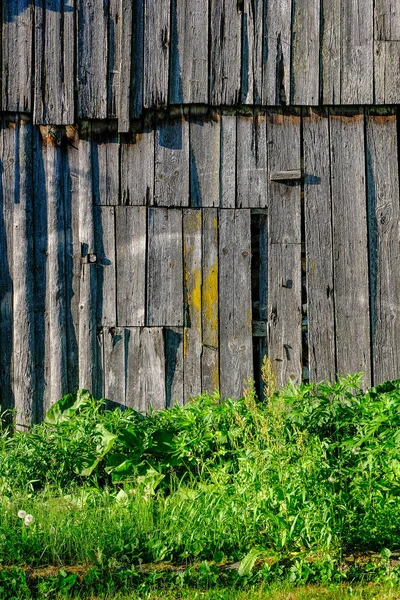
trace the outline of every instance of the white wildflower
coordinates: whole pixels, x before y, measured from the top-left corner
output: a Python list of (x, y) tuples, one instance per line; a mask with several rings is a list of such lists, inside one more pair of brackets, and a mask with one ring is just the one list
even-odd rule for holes
[(331, 477), (328, 478), (328, 481), (331, 483), (335, 483), (336, 481), (336, 479), (335, 478), (331, 476)]
[(27, 515), (26, 511), (22, 510), (19, 510), (18, 513), (18, 517), (21, 519), (25, 519), (25, 518)]
[(34, 519), (33, 515), (29, 514), (27, 514), (24, 519), (24, 523), (26, 526), (30, 526), (34, 521)]

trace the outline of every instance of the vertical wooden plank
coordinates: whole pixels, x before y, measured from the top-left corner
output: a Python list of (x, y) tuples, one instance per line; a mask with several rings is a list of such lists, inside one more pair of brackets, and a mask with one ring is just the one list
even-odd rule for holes
[(117, 322), (119, 326), (143, 326), (145, 321), (146, 273), (146, 207), (116, 207), (116, 236), (117, 270), (118, 275), (116, 300), (117, 306)]
[(319, 62), (320, 56), (319, 52), (320, 48), (320, 0), (297, 0), (294, 4), (293, 25), (292, 72), (291, 79), (292, 83), (291, 98), (291, 104), (300, 105), (318, 105), (319, 101)]
[(201, 210), (185, 209), (183, 213), (183, 231), (184, 281), (185, 315), (184, 344), (184, 387), (183, 396), (185, 401), (201, 392), (201, 365), (202, 343), (202, 214)]
[(170, 104), (208, 104), (208, 32), (209, 10), (208, 0), (172, 0), (172, 19), (171, 28), (172, 32), (171, 43)]
[(15, 408), (17, 412), (17, 424), (24, 426), (32, 424), (36, 418), (36, 407), (34, 403), (35, 391), (34, 315), (33, 244), (33, 178), (32, 166), (33, 162), (32, 124), (19, 118), (16, 125), (15, 170), (15, 185), (13, 227), (13, 304), (14, 312), (13, 335), (13, 346), (14, 358), (13, 381), (15, 400)]
[(236, 105), (239, 101), (240, 96), (241, 56), (241, 24), (242, 16), (240, 3), (227, 0), (210, 0), (210, 42), (211, 46), (210, 53), (210, 105)]
[(118, 135), (116, 129), (116, 121), (111, 122), (93, 122), (91, 125), (91, 163), (93, 183), (93, 200), (96, 205), (117, 205), (119, 202), (119, 150)]
[(337, 370), (339, 374), (361, 371), (365, 372), (365, 382), (368, 387), (371, 381), (370, 324), (368, 277), (368, 259), (365, 160), (364, 117), (358, 111), (344, 110), (330, 113), (331, 167), (333, 222), (334, 271), (334, 288), (337, 358)]
[(375, 104), (397, 104), (399, 101), (400, 77), (400, 41), (376, 41), (374, 46), (375, 50)]
[(381, 41), (400, 41), (400, 8), (396, 0), (375, 0), (375, 39)]
[(108, 102), (107, 113), (109, 119), (118, 118), (118, 109), (120, 94), (121, 53), (122, 49), (121, 42), (121, 0), (108, 0), (108, 50), (107, 73), (107, 98)]
[(169, 68), (170, 24), (170, 0), (144, 0), (144, 72), (143, 103), (146, 108), (166, 106), (168, 102)]
[(202, 391), (212, 392), (219, 389), (219, 323), (218, 304), (219, 290), (218, 279), (219, 275), (218, 260), (218, 210), (213, 208), (206, 208), (201, 210), (203, 218), (202, 263), (202, 278), (201, 299), (202, 321)]
[(267, 206), (267, 162), (266, 115), (257, 108), (246, 113), (237, 116), (237, 208), (263, 208)]
[(94, 207), (95, 231), (95, 243), (97, 259), (97, 326), (114, 326), (117, 322), (117, 314), (116, 299), (117, 295), (116, 286), (116, 261), (115, 218), (114, 207)]
[(373, 358), (373, 377), (375, 385), (398, 377), (400, 365), (400, 311), (399, 307), (400, 283), (398, 268), (400, 257), (400, 233), (398, 225), (400, 221), (399, 193), (397, 124), (396, 113), (391, 109), (382, 114), (372, 110), (367, 116), (367, 135), (367, 178), (368, 200), (371, 315), (372, 328), (371, 335)]
[(191, 206), (199, 207), (204, 206), (219, 206), (220, 197), (220, 117), (218, 113), (202, 108), (195, 107), (190, 109), (190, 202)]
[(320, 83), (322, 88), (321, 92), (322, 102), (325, 105), (331, 105), (340, 104), (341, 100), (341, 18), (341, 8), (342, 0), (322, 0), (321, 9), (321, 55), (320, 59), (321, 63), (321, 79)]
[(31, 92), (32, 72), (33, 11), (33, 0), (14, 0), (8, 2), (4, 2), (3, 9), (2, 38), (2, 110), (12, 112), (30, 112), (32, 108), (32, 96)]
[(151, 409), (160, 410), (167, 408), (165, 385), (165, 354), (163, 329), (156, 327), (146, 328), (130, 328), (127, 344), (128, 351), (127, 368), (126, 405), (142, 412), (147, 412)]
[(13, 239), (13, 215), (14, 205), (15, 173), (15, 123), (9, 118), (1, 120), (0, 129), (0, 158), (1, 162), (0, 177), (0, 253), (1, 257), (0, 264), (0, 404), (3, 410), (14, 408), (14, 396), (12, 383), (13, 363)]
[(342, 12), (341, 21), (341, 104), (373, 104), (373, 47), (374, 25), (373, 20), (374, 0), (354, 0), (350, 2), (343, 1), (341, 7)]
[(221, 135), (220, 146), (220, 207), (225, 208), (235, 208), (236, 202), (236, 167), (237, 131), (236, 112), (227, 109), (221, 110), (221, 118), (220, 131)]
[(182, 219), (182, 210), (152, 208), (148, 209), (148, 244), (147, 267), (147, 326), (157, 326), (174, 327), (183, 326), (183, 270)]
[(94, 0), (90, 2), (83, 0), (78, 0), (78, 17), (77, 24), (78, 30), (77, 53), (77, 84), (78, 119), (107, 119), (107, 67), (108, 45), (108, 2), (104, 3), (103, 0)]
[(230, 397), (236, 399), (243, 395), (243, 382), (253, 376), (252, 314), (251, 252), (251, 217), (250, 210), (221, 210), (219, 216), (219, 319), (220, 341), (220, 386), (222, 398)]
[(143, 121), (133, 121), (129, 135), (121, 136), (120, 148), (121, 146), (121, 179), (120, 183), (121, 187), (121, 202), (125, 205), (152, 205), (154, 202), (154, 138), (153, 119), (151, 115)]
[(131, 94), (132, 98), (131, 109), (131, 117), (136, 119), (141, 116), (143, 108), (143, 100), (145, 75), (144, 54), (144, 47), (145, 15), (144, 0), (136, 0), (133, 4), (132, 8), (133, 12), (132, 23), (132, 35), (133, 39), (132, 44), (132, 62), (135, 68), (132, 68), (131, 85)]
[(127, 359), (128, 361), (127, 351), (129, 331), (120, 327), (111, 326), (103, 329), (104, 359), (104, 396), (113, 402), (122, 406), (126, 406), (127, 382)]
[(328, 380), (333, 381), (335, 377), (335, 333), (333, 287), (332, 205), (331, 198), (330, 171), (329, 124), (327, 111), (311, 111), (305, 113), (303, 122), (304, 164), (305, 239), (306, 249), (308, 332), (309, 362), (310, 380), (315, 381)]
[(35, 70), (34, 85), (34, 122), (42, 124), (69, 124), (75, 122), (74, 101), (74, 41), (75, 35), (74, 24), (75, 14), (74, 3), (70, 0), (55, 0), (51, 3), (51, 7), (43, 0), (35, 0), (35, 49), (34, 66)]
[[(133, 29), (134, 25), (133, 20), (133, 3), (129, 0), (120, 0), (121, 19), (120, 29), (121, 33), (120, 48), (120, 63), (119, 67), (120, 71), (119, 84), (119, 98), (117, 98), (118, 106), (118, 132), (128, 132), (130, 123), (132, 98), (131, 81), (132, 75), (134, 71), (132, 63), (132, 57), (138, 58), (133, 51)], [(143, 4), (138, 2), (137, 4)]]
[(264, 0), (244, 0), (243, 6), (242, 25), (242, 44), (241, 67), (241, 104), (261, 104), (262, 88), (263, 52), (263, 34), (264, 12)]
[(268, 105), (274, 105), (289, 104), (290, 100), (290, 72), (291, 38), (292, 0), (271, 0), (267, 3), (266, 10), (266, 15), (265, 24), (266, 29), (264, 53), (263, 88), (262, 103)]
[(157, 206), (187, 206), (189, 202), (189, 124), (186, 112), (180, 108), (158, 119), (155, 137), (155, 194), (154, 201)]
[(183, 390), (184, 392), (184, 329), (182, 328), (164, 328), (165, 359), (165, 383), (166, 405), (167, 408), (177, 405), (182, 405), (184, 402)]

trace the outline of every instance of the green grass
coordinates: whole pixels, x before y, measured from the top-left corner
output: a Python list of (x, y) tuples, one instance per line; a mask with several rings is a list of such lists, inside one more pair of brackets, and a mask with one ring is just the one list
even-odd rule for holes
[[(359, 582), (382, 581), (395, 587), (399, 580), (400, 512), (400, 382), (390, 382), (364, 393), (360, 374), (329, 384), (288, 386), (259, 403), (250, 384), (243, 400), (220, 402), (218, 396), (203, 395), (184, 406), (144, 417), (132, 410), (105, 410), (105, 402), (93, 399), (86, 391), (65, 397), (50, 410), (45, 423), (34, 427), (27, 433), (13, 433), (5, 426), (0, 439), (0, 582), (7, 591), (0, 598), (10, 598), (14, 579), (22, 594), (24, 577), (28, 593), (41, 594), (40, 585), (54, 587), (44, 598), (64, 592), (96, 593), (108, 586), (110, 593), (131, 589), (143, 594), (162, 588), (165, 599), (170, 591), (197, 589), (199, 596), (172, 596), (212, 598), (210, 589), (225, 599), (250, 593), (250, 586), (258, 586), (253, 598), (268, 598), (269, 591), (260, 592), (260, 586), (286, 581), (290, 586), (315, 584), (346, 587), (315, 591), (314, 597), (336, 598), (338, 593), (348, 592)], [(31, 572), (50, 565), (55, 568), (41, 585)], [(22, 510), (34, 516), (34, 523), (26, 524), (17, 514)], [(289, 593), (301, 599), (301, 591)], [(225, 566), (237, 562), (231, 570)], [(360, 594), (370, 594), (367, 587)]]

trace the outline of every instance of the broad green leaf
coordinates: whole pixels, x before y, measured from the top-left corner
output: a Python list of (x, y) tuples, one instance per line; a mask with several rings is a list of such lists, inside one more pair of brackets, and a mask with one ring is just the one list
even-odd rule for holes
[(47, 413), (45, 419), (45, 423), (52, 425), (56, 425), (69, 419), (70, 417), (77, 409), (90, 403), (92, 397), (88, 391), (83, 389), (78, 391), (76, 394), (68, 394), (59, 400), (54, 404), (52, 406)]

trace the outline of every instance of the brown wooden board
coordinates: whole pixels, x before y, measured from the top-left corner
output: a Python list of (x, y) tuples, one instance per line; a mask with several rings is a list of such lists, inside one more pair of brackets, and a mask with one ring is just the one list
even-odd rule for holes
[(373, 377), (375, 385), (398, 377), (400, 366), (400, 310), (399, 306), (400, 290), (400, 278), (398, 272), (400, 256), (400, 234), (398, 225), (400, 221), (399, 194), (399, 181), (397, 155), (398, 149), (396, 112), (391, 110), (381, 114), (372, 110), (367, 115), (366, 127), (367, 133), (367, 146), (366, 151), (367, 171), (370, 273), (371, 318), (372, 324)]
[(307, 281), (307, 305), (309, 362), (310, 380), (315, 381), (328, 380), (333, 381), (335, 377), (335, 336), (333, 282), (332, 210), (330, 176), (329, 124), (327, 111), (310, 110), (304, 113), (303, 126), (304, 174), (304, 211)]
[(241, 55), (241, 28), (242, 14), (239, 3), (228, 0), (210, 0), (210, 96), (209, 100), (211, 105), (236, 105), (240, 99)]
[(149, 208), (148, 213), (147, 280), (147, 326), (153, 326), (178, 327), (183, 325), (183, 252), (182, 229), (182, 210), (159, 208)]
[(32, 98), (31, 87), (32, 83), (33, 39), (33, 0), (11, 0), (3, 3), (2, 30), (2, 110), (12, 112), (30, 112), (32, 108)]
[(156, 206), (188, 206), (189, 200), (189, 128), (188, 115), (179, 108), (159, 117), (156, 124), (155, 141), (155, 155), (154, 202)]
[(290, 100), (290, 68), (291, 46), (291, 26), (292, 4), (292, 0), (270, 0), (266, 6), (264, 50), (262, 104), (273, 105), (289, 104)]
[(292, 29), (293, 42), (292, 53), (293, 51), (291, 70), (292, 83), (291, 98), (291, 104), (298, 105), (306, 105), (310, 106), (319, 104), (319, 97), (320, 23), (320, 0), (297, 0), (294, 4), (294, 9)]
[(344, 110), (331, 111), (330, 118), (331, 165), (333, 225), (334, 268), (334, 297), (335, 305), (337, 370), (340, 375), (360, 371), (365, 372), (365, 382), (367, 386), (371, 381), (370, 324), (368, 277), (368, 254), (364, 132), (364, 117), (361, 112)]
[(96, 207), (94, 209), (95, 231), (95, 246), (97, 262), (97, 266), (92, 266), (97, 272), (97, 296), (96, 300), (97, 306), (97, 315), (96, 322), (98, 327), (105, 326), (114, 326), (117, 322), (117, 304), (116, 300), (117, 296), (116, 267), (116, 234), (115, 211), (114, 207)]
[(183, 214), (183, 248), (184, 270), (184, 297), (185, 301), (184, 312), (185, 321), (184, 338), (184, 389), (183, 396), (185, 401), (201, 392), (201, 365), (202, 343), (202, 211), (194, 209), (184, 209)]
[(121, 189), (121, 203), (125, 205), (152, 205), (154, 197), (154, 137), (153, 120), (151, 116), (143, 121), (134, 121), (131, 126), (131, 130), (129, 134), (122, 136), (120, 141), (121, 157), (120, 155), (121, 167), (120, 181)]
[(169, 68), (170, 26), (170, 0), (144, 0), (144, 60), (143, 83), (143, 105), (148, 108), (166, 106), (168, 102)]
[(217, 112), (195, 107), (190, 110), (190, 205), (194, 207), (209, 206), (219, 207), (220, 197), (220, 117)]
[(107, 122), (92, 122), (91, 127), (91, 160), (93, 195), (93, 200), (96, 205), (115, 205), (119, 204), (119, 147), (116, 121), (109, 121)]
[(57, 125), (75, 123), (74, 98), (75, 30), (74, 26), (75, 14), (74, 4), (67, 0), (56, 0), (49, 5), (45, 0), (35, 0), (34, 89), (34, 123), (39, 124), (50, 124)]
[(114, 322), (120, 326), (141, 326), (145, 324), (146, 275), (146, 207), (116, 207), (116, 248), (117, 292), (116, 296), (117, 312), (117, 318)]
[(236, 204), (236, 169), (237, 129), (236, 112), (229, 110), (222, 110), (221, 114), (220, 135), (221, 133), (220, 148), (220, 207), (225, 208), (235, 208)]
[(219, 323), (218, 300), (219, 288), (218, 281), (219, 275), (218, 252), (218, 210), (213, 208), (206, 208), (201, 210), (203, 222), (202, 229), (202, 278), (201, 299), (202, 321), (202, 391), (212, 392), (219, 389)]
[(262, 87), (263, 53), (264, 0), (244, 0), (243, 4), (242, 29), (241, 78), (241, 104), (261, 104)]
[(172, 5), (170, 75), (170, 104), (208, 104), (208, 44), (209, 4), (208, 0), (172, 0)]
[(107, 13), (104, 9), (103, 0), (94, 0), (90, 2), (83, 0), (77, 0), (77, 11), (78, 15), (77, 22), (78, 33), (77, 46), (77, 110), (79, 119), (107, 119), (107, 71), (108, 49), (108, 22)]
[(237, 119), (237, 158), (236, 162), (237, 176), (237, 208), (263, 208), (267, 206), (267, 160), (266, 115), (258, 109), (254, 109), (246, 114), (238, 114)]
[(253, 376), (252, 314), (251, 281), (251, 219), (250, 210), (221, 210), (219, 216), (219, 325), (220, 359), (220, 389), (222, 398), (230, 397), (236, 399), (243, 396), (243, 383)]

